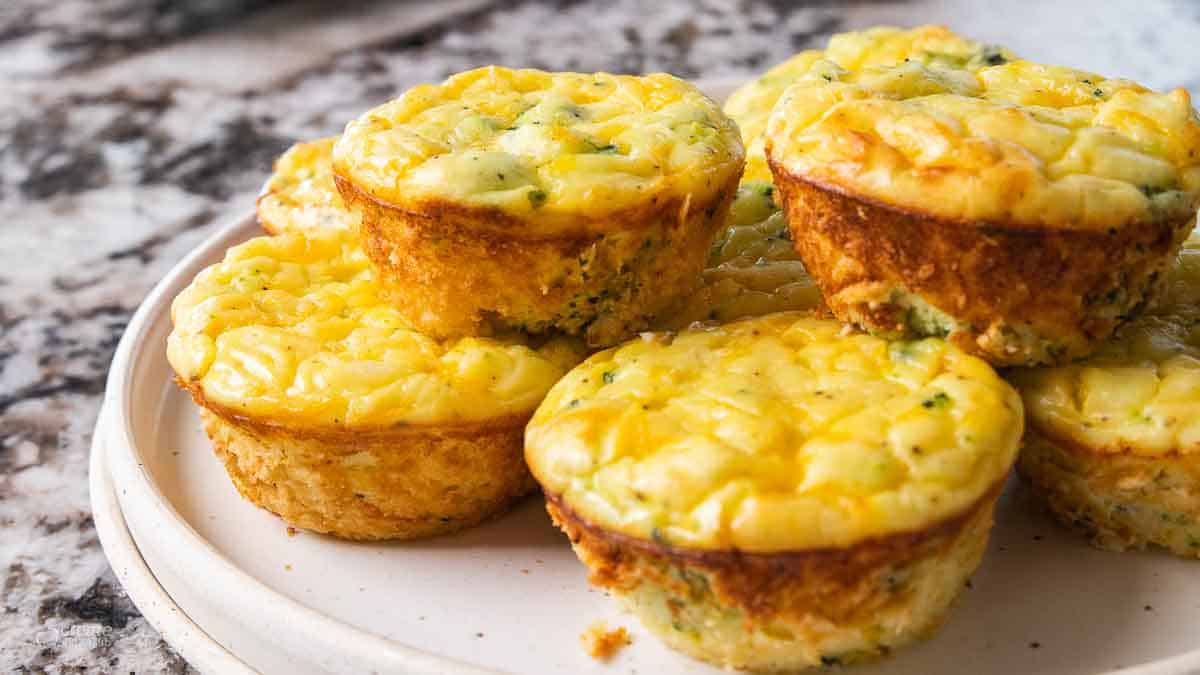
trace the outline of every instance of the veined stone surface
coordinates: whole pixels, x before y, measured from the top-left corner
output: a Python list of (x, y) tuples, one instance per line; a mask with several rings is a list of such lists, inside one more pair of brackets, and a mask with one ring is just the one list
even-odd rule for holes
[(216, 227), (249, 211), (273, 158), (291, 142), (337, 132), (349, 118), (414, 84), (487, 63), (566, 70), (668, 71), (687, 77), (750, 77), (799, 49), (820, 46), (830, 33), (878, 24), (946, 23), (972, 38), (1003, 43), (1033, 58), (1136, 79), (1154, 87), (1200, 89), (1200, 63), (1191, 56), (1200, 40), (1200, 7), (1185, 1), (1010, 3), (921, 0), (810, 4), (761, 0), (520, 2), (352, 3), (348, 14), (336, 14), (324, 3), (227, 0), (167, 3), (150, 0), (18, 0), (0, 5), (0, 238), (0, 619), (0, 670), (7, 672), (186, 672), (190, 669), (141, 618), (107, 567), (88, 511), (87, 454), (113, 348), (141, 298), (168, 269)]

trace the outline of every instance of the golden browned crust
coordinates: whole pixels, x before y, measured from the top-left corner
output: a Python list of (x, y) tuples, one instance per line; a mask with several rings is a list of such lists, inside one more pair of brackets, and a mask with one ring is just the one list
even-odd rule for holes
[(295, 429), (234, 414), (205, 400), (198, 387), (181, 382), (200, 407), (205, 429), (236, 488), (247, 500), (277, 515), (292, 526), (355, 540), (409, 539), (457, 531), (476, 524), (503, 511), (536, 488), (523, 459), (523, 417), (485, 425), (406, 425), (362, 432), (340, 429)]
[(1147, 455), (1138, 454), (1132, 447), (1095, 449), (1035, 427), (1031, 424), (1026, 432), (1017, 466), (1018, 473), (1059, 522), (1084, 536), (1096, 548), (1113, 551), (1142, 550), (1153, 544), (1182, 557), (1200, 558), (1200, 464), (1190, 453), (1170, 452)]
[(740, 609), (750, 618), (769, 619), (783, 614), (806, 615), (817, 613), (832, 621), (842, 622), (874, 611), (863, 603), (875, 597), (876, 571), (883, 567), (900, 567), (935, 554), (951, 545), (960, 533), (985, 510), (989, 514), (1005, 482), (1002, 478), (966, 511), (917, 532), (897, 534), (866, 540), (852, 547), (769, 553), (753, 553), (735, 550), (706, 550), (677, 547), (665, 542), (650, 541), (606, 530), (582, 519), (556, 495), (546, 494), (547, 509), (556, 525), (566, 533), (590, 571), (589, 580), (598, 586), (621, 589), (644, 581), (647, 561), (652, 568), (680, 565), (709, 572), (717, 583), (712, 586), (720, 603)]
[(952, 343), (997, 365), (1009, 365), (1064, 362), (1090, 353), (1121, 324), (1139, 314), (1156, 293), (1170, 257), (1176, 252), (1195, 220), (1123, 223), (1105, 231), (1032, 229), (1002, 224), (950, 222), (842, 192), (837, 187), (817, 184), (787, 171), (781, 163), (771, 162), (797, 250), (836, 317), (887, 336), (911, 336), (930, 331), (913, 331), (911, 307), (897, 301), (897, 294), (913, 294), (955, 321), (946, 338)]
[(663, 541), (647, 541), (609, 532), (582, 519), (554, 495), (546, 499), (552, 519), (567, 533), (578, 556), (590, 568), (590, 582), (606, 587), (640, 617), (644, 625), (673, 648), (716, 665), (759, 671), (792, 671), (809, 666), (869, 660), (937, 631), (948, 609), (982, 559), (1001, 482), (963, 513), (922, 531), (869, 540), (848, 548), (757, 554), (732, 550), (702, 551), (675, 547)]
[(401, 209), (376, 199), (341, 176), (334, 176), (345, 203), (361, 214), (364, 248), (376, 269), (387, 299), (419, 330), (439, 338), (483, 334), (501, 325), (535, 333), (557, 330), (586, 336), (593, 347), (614, 344), (647, 327), (653, 316), (696, 286), (713, 238), (725, 220), (739, 178), (736, 174), (707, 201), (675, 200), (650, 203), (590, 223), (583, 219), (572, 234), (531, 237), (523, 220), (495, 209), (469, 207), (442, 200), (425, 201), (417, 211)]

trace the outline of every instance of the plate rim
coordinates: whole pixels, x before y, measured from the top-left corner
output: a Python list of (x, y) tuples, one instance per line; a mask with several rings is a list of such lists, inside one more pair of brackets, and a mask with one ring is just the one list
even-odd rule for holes
[[(139, 305), (120, 340), (111, 365), (92, 449), (91, 474), (107, 474), (96, 470), (98, 441), (106, 430), (109, 443), (99, 454), (108, 458), (109, 481), (123, 486), (116, 494), (116, 506), (123, 519), (133, 503), (149, 509), (144, 517), (155, 520), (156, 526), (165, 528), (173, 541), (186, 548), (181, 557), (206, 561), (206, 574), (215, 586), (239, 589), (259, 611), (272, 613), (309, 626), (305, 634), (328, 644), (336, 643), (344, 650), (348, 641), (363, 653), (384, 654), (388, 663), (405, 671), (420, 672), (433, 671), (456, 675), (495, 675), (501, 671), (485, 669), (365, 631), (298, 602), (255, 579), (214, 548), (187, 523), (161, 492), (140, 460), (129, 415), (133, 375), (149, 333), (158, 318), (169, 309), (174, 296), (203, 266), (201, 262), (252, 236), (263, 235), (252, 211), (220, 228), (194, 248), (161, 279)], [(1106, 671), (1102, 675), (1181, 675), (1200, 671), (1200, 647), (1160, 659)], [(745, 80), (730, 78), (697, 79), (694, 83), (706, 90), (729, 90)], [(137, 557), (167, 599), (174, 604), (139, 551)], [(178, 633), (159, 630), (163, 637), (191, 661), (184, 648), (170, 638)], [(139, 545), (132, 528), (125, 529), (136, 552)], [(203, 632), (177, 605), (181, 619)], [(104, 553), (115, 563), (107, 545)], [(212, 672), (230, 672), (216, 667)], [(93, 489), (93, 510), (97, 495)]]
[(256, 671), (215, 640), (189, 617), (160, 584), (145, 560), (127, 527), (107, 460), (108, 427), (106, 406), (102, 406), (94, 429), (89, 456), (88, 478), (89, 500), (93, 521), (102, 550), (115, 576), (127, 595), (154, 630), (194, 667), (201, 671), (234, 675), (256, 675)]

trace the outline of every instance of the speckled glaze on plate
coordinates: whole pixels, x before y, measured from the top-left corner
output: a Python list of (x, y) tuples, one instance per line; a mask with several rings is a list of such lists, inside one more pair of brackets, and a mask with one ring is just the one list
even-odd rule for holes
[[(280, 520), (240, 499), (213, 454), (192, 403), (173, 384), (164, 353), (171, 299), (201, 268), (220, 258), (226, 247), (260, 233), (251, 216), (219, 232), (186, 258), (155, 288), (131, 322), (116, 354), (106, 396), (109, 467), (132, 541), (109, 537), (104, 546), (114, 563), (139, 555), (186, 618), (231, 654), (262, 672), (611, 673), (720, 673), (666, 649), (600, 591), (591, 590), (564, 537), (552, 527), (538, 499), (532, 498), (504, 517), (458, 535), (402, 544), (357, 544), (303, 532), (292, 535)], [(1116, 555), (1095, 550), (1048, 519), (1014, 479), (1001, 499), (988, 556), (937, 637), (876, 664), (846, 669), (855, 673), (1115, 673), (1152, 675), (1200, 672), (1200, 569), (1196, 563), (1154, 553)], [(577, 637), (597, 619), (629, 628), (634, 641), (606, 665), (585, 656)], [(154, 623), (198, 668), (211, 672), (227, 672), (190, 654), (180, 628)], [(147, 615), (148, 595), (130, 590), (131, 597)], [(707, 90), (719, 95), (729, 90), (712, 84)]]

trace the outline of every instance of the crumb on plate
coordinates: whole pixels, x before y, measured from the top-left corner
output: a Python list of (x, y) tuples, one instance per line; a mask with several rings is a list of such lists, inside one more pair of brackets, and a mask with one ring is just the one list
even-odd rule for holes
[(609, 660), (621, 649), (631, 643), (631, 639), (627, 631), (623, 626), (610, 630), (604, 621), (599, 621), (592, 624), (580, 637), (586, 651), (592, 658), (603, 661)]

